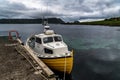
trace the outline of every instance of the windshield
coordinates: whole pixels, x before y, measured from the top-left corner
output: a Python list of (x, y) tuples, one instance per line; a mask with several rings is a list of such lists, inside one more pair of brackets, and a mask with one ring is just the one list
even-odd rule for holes
[(62, 38), (59, 36), (55, 36), (54, 39), (57, 43), (57, 41), (62, 41)]
[(53, 42), (53, 37), (45, 37), (47, 38), (43, 38), (43, 42), (46, 43)]

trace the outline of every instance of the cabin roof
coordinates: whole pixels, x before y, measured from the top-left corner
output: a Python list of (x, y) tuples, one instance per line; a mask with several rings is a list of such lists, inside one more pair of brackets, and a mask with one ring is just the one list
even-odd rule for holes
[(55, 34), (47, 35), (43, 33), (42, 34), (38, 34), (34, 36), (41, 38), (48, 37), (58, 36), (62, 36), (58, 34)]

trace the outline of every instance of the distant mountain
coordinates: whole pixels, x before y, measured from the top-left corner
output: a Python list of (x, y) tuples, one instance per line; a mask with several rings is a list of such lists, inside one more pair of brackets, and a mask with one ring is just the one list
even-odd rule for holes
[[(43, 22), (43, 19), (5, 19), (0, 19), (0, 24), (39, 24), (40, 23), (41, 24)], [(49, 19), (44, 19), (45, 20), (47, 20), (49, 24), (60, 24), (65, 23), (62, 19), (58, 18), (47, 18)]]

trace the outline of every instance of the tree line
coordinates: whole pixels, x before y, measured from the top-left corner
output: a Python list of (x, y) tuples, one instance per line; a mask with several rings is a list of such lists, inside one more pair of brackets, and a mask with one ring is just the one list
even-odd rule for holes
[[(3, 24), (28, 24), (32, 23), (33, 24), (38, 24), (41, 23), (39, 24), (43, 23), (43, 20), (43, 19), (4, 19), (0, 19), (0, 23)], [(59, 24), (65, 23), (62, 19), (58, 18), (47, 18), (49, 19), (44, 19), (45, 20), (49, 21), (48, 22), (48, 23)]]

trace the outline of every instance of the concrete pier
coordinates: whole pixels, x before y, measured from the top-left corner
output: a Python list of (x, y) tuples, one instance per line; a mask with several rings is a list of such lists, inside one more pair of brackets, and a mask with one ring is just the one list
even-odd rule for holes
[(40, 60), (38, 60), (38, 59), (35, 55), (31, 53), (29, 49), (28, 51), (27, 49), (24, 45), (23, 46), (19, 40), (8, 40), (8, 37), (7, 36), (3, 36), (1, 37), (0, 38), (0, 78), (1, 78), (0, 80), (56, 80), (54, 73)]

